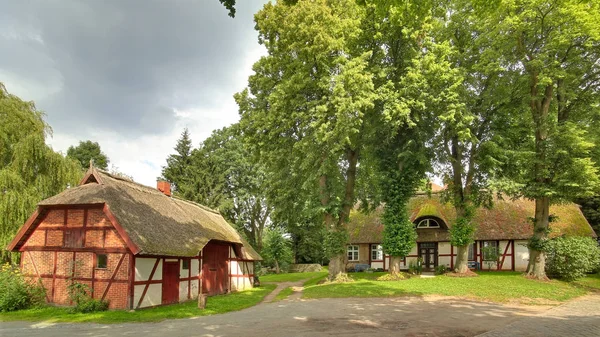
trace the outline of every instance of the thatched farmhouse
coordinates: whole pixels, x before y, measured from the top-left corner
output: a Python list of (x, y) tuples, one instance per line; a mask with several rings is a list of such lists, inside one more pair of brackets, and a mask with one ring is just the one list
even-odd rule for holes
[(47, 291), (47, 302), (69, 306), (67, 287), (70, 282), (75, 281), (89, 285), (94, 298), (109, 300), (109, 308), (130, 309), (149, 307), (195, 299), (201, 291), (209, 296), (253, 287), (253, 262), (262, 259), (224, 219), (219, 213), (201, 205), (172, 197), (169, 183), (159, 182), (155, 189), (126, 180), (91, 167), (79, 185), (39, 203), (37, 209), (20, 230), (8, 248), (12, 251), (22, 252), (21, 269), (28, 277), (41, 280)]
[[(468, 256), (470, 268), (478, 267), (487, 269), (488, 265), (494, 270), (523, 271), (527, 268), (529, 255), (526, 245), (533, 232), (531, 219), (534, 215), (534, 202), (529, 200), (502, 200), (496, 199), (492, 208), (479, 208), (473, 220), (478, 226), (475, 236), (475, 242), (469, 247)], [(452, 269), (456, 261), (457, 248), (450, 244), (449, 229), (457, 217), (451, 204), (441, 202), (440, 197), (441, 187), (434, 185), (433, 192), (429, 195), (422, 193), (415, 195), (408, 204), (410, 219), (415, 225), (418, 237), (416, 246), (403, 261), (400, 268), (408, 268), (411, 261), (415, 262), (420, 256), (424, 270), (432, 270), (440, 264)], [(358, 264), (369, 265), (371, 268), (389, 270), (390, 260), (381, 247), (383, 228), (380, 218), (382, 210), (379, 209), (369, 214), (364, 214), (354, 210), (351, 214), (349, 228), (350, 242), (347, 248), (346, 265), (350, 270)], [(550, 237), (564, 236), (597, 236), (583, 215), (578, 205), (572, 203), (550, 206), (550, 213), (558, 218), (550, 224), (551, 230)], [(492, 256), (487, 256), (483, 247), (496, 247), (497, 259)]]

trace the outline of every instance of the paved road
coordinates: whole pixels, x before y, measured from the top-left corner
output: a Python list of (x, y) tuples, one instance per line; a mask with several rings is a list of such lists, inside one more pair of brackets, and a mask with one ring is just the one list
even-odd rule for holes
[(591, 295), (580, 298), (576, 300), (552, 309), (533, 317), (523, 318), (505, 326), (483, 334), (479, 337), (502, 337), (509, 336), (532, 337), (542, 336), (547, 337), (557, 336), (600, 337), (600, 295)]
[(331, 299), (294, 301), (286, 300), (274, 303), (266, 303), (241, 311), (220, 315), (177, 320), (170, 320), (158, 323), (139, 323), (112, 325), (90, 324), (51, 324), (20, 322), (11, 322), (1, 323), (0, 336), (46, 337), (103, 336), (141, 336), (145, 337), (162, 336), (175, 337), (184, 336), (348, 336), (473, 336), (512, 323), (525, 316), (535, 315), (548, 308), (522, 306), (514, 307), (448, 298), (434, 297), (406, 297), (402, 298)]

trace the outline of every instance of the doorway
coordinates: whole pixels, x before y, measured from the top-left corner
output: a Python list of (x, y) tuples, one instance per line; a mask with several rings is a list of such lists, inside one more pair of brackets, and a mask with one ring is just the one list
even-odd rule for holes
[(226, 244), (210, 243), (204, 247), (202, 257), (202, 293), (208, 294), (209, 296), (227, 293), (229, 289), (228, 284), (228, 263), (230, 246)]
[(179, 274), (180, 266), (178, 261), (170, 262), (163, 261), (163, 265), (162, 269), (163, 273), (162, 278), (162, 305), (170, 304), (179, 302)]
[(419, 255), (423, 262), (422, 261), (423, 270), (429, 271), (433, 271), (438, 264), (438, 246), (437, 242), (428, 242), (426, 243), (419, 243)]

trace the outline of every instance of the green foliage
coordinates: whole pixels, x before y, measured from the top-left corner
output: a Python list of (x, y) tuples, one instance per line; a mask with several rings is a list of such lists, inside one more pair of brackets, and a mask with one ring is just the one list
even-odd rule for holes
[(219, 210), (227, 220), (235, 225), (245, 236), (252, 245), (260, 252), (262, 248), (263, 231), (268, 224), (272, 209), (265, 196), (266, 182), (266, 176), (262, 167), (252, 157), (249, 147), (245, 142), (237, 124), (215, 131), (195, 149), (192, 149), (190, 137), (186, 128), (175, 148), (177, 153), (168, 157), (167, 161), (168, 165), (163, 169), (163, 176), (173, 184), (176, 195)]
[(409, 263), (409, 273), (415, 275), (421, 275), (423, 269), (422, 265), (423, 263), (422, 258), (418, 257), (417, 260), (411, 260)]
[(263, 252), (262, 253), (265, 265), (275, 266), (277, 274), (282, 270), (286, 270), (292, 262), (292, 253), (290, 240), (284, 236), (285, 233), (279, 228), (273, 228), (267, 230), (265, 235)]
[(80, 164), (73, 160), (53, 151), (45, 142), (45, 137), (50, 131), (49, 126), (44, 122), (42, 112), (38, 111), (33, 102), (26, 102), (7, 92), (4, 86), (0, 82), (0, 244), (1, 254), (0, 261), (14, 261), (12, 255), (4, 249), (14, 237), (19, 227), (23, 225), (27, 219), (33, 212), (37, 203), (64, 190), (68, 185), (73, 186), (77, 185), (82, 175)]
[[(283, 1), (267, 4), (255, 17), (260, 42), (266, 47), (268, 54), (254, 64), (255, 74), (250, 77), (248, 88), (234, 96), (240, 108), (242, 131), (265, 167), (269, 180), (269, 199), (277, 209), (276, 219), (318, 219), (335, 236), (344, 231), (350, 210), (354, 206), (356, 181), (363, 175), (357, 163), (364, 148), (364, 141), (374, 124), (373, 118), (375, 103), (378, 97), (373, 80), (377, 70), (371, 68), (370, 63), (373, 52), (367, 47), (361, 26), (366, 10), (351, 0), (334, 1)], [(329, 253), (341, 251), (339, 241), (336, 248), (329, 246)]]
[(71, 308), (72, 312), (85, 313), (89, 313), (99, 311), (106, 311), (108, 308), (108, 301), (103, 300), (99, 299), (95, 299), (91, 297), (91, 289), (86, 285), (75, 281), (71, 281), (71, 283), (67, 286), (67, 290), (69, 298), (75, 305), (75, 306)]
[(162, 177), (172, 184), (173, 192), (184, 194), (185, 188), (190, 185), (190, 168), (192, 161), (191, 154), (192, 156), (192, 145), (190, 135), (188, 130), (186, 127), (179, 138), (174, 149), (176, 153), (168, 156), (167, 160), (167, 165), (162, 168)]
[(498, 249), (500, 248), (493, 246), (486, 246), (488, 247), (483, 247), (482, 251), (484, 258), (484, 264), (486, 264), (488, 268), (488, 272), (492, 267), (498, 263), (498, 259), (500, 255), (499, 251)]
[(109, 159), (101, 150), (100, 146), (97, 142), (93, 142), (90, 140), (86, 141), (80, 141), (78, 146), (70, 146), (67, 151), (67, 157), (71, 158), (79, 162), (84, 170), (88, 168), (90, 164), (90, 160), (93, 160), (94, 166), (103, 170), (108, 170)]
[(595, 240), (589, 237), (559, 237), (548, 241), (547, 247), (547, 261), (546, 268), (547, 272), (550, 276), (562, 279), (568, 281), (572, 281), (582, 277), (586, 274), (596, 270), (600, 264), (600, 248)]
[(434, 274), (437, 275), (442, 275), (448, 272), (449, 271), (446, 265), (438, 265), (435, 269)]
[(8, 264), (3, 264), (0, 268), (0, 312), (6, 312), (26, 309), (32, 307), (37, 307), (42, 306), (45, 302), (45, 288), (40, 284), (31, 283), (24, 278), (19, 269)]
[(458, 217), (450, 230), (450, 241), (453, 246), (466, 246), (474, 242), (473, 238), (476, 230), (475, 224), (471, 220), (472, 216), (468, 216)]
[(597, 235), (600, 235), (600, 196), (597, 195), (592, 197), (580, 198), (575, 201), (581, 206), (581, 210), (587, 220), (595, 231)]

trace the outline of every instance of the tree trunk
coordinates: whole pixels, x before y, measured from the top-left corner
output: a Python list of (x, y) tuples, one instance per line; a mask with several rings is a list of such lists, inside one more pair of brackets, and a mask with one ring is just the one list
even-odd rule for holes
[(390, 259), (390, 265), (389, 270), (391, 274), (396, 274), (400, 272), (400, 264), (402, 260), (402, 257), (398, 256), (391, 256)]
[(331, 257), (329, 263), (329, 273), (328, 278), (329, 280), (333, 280), (340, 274), (346, 273), (345, 272), (345, 266), (344, 262), (345, 258), (344, 254), (342, 254)]
[(548, 197), (542, 197), (535, 200), (535, 217), (534, 232), (531, 241), (534, 245), (529, 247), (529, 261), (527, 269), (527, 275), (533, 278), (541, 280), (547, 279), (545, 271), (545, 252), (536, 249), (538, 244), (546, 240), (548, 235), (549, 221), (549, 205), (550, 201)]
[(279, 264), (277, 260), (275, 260), (276, 275), (277, 274), (279, 274), (280, 273), (280, 269)]
[(465, 246), (458, 246), (457, 257), (454, 272), (462, 274), (468, 272), (468, 250), (469, 246)]

